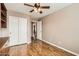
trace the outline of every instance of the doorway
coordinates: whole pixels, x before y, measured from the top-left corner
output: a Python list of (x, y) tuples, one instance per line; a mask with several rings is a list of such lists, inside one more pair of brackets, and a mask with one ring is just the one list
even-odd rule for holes
[(31, 41), (38, 39), (37, 38), (37, 22), (31, 22), (31, 34), (32, 32), (31, 37)]
[(42, 21), (38, 21), (34, 22), (31, 22), (31, 34), (32, 32), (31, 37), (31, 41), (39, 39), (40, 40), (42, 40)]

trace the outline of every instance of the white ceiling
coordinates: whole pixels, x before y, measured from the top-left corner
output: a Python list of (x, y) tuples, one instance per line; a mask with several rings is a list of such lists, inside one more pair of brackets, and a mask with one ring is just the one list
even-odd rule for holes
[[(68, 3), (41, 3), (41, 5), (46, 6), (46, 5), (51, 7), (49, 8), (51, 9), (45, 9), (41, 10), (44, 12), (41, 14), (34, 12), (31, 13), (28, 11), (32, 10), (32, 7), (24, 6), (24, 4), (22, 3), (5, 3), (7, 9), (10, 10), (22, 13), (26, 14), (31, 15), (32, 18), (34, 19), (38, 19), (48, 15), (61, 9), (72, 4)], [(28, 3), (32, 5), (35, 3)]]

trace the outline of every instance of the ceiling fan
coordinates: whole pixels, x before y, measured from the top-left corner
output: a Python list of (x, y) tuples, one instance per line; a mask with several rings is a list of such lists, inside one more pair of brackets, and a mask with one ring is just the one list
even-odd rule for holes
[(36, 3), (33, 5), (28, 4), (24, 3), (25, 6), (33, 7), (33, 9), (29, 12), (34, 12), (32, 11), (39, 12), (41, 15), (43, 13), (42, 9), (49, 9), (51, 7), (49, 6), (41, 6), (40, 3)]

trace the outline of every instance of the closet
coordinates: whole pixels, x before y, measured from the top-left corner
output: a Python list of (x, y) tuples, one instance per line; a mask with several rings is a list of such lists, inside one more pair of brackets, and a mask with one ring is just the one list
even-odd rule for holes
[(10, 42), (9, 46), (11, 46), (21, 44), (27, 43), (27, 18), (16, 17), (14, 16), (9, 16), (9, 33), (10, 41), (8, 42)]

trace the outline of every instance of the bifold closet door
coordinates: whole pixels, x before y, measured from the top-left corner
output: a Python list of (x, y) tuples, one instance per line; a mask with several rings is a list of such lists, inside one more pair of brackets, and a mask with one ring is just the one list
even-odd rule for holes
[(17, 45), (18, 43), (18, 19), (20, 18), (17, 17), (9, 16), (9, 33), (10, 41), (8, 42), (10, 42), (9, 46)]
[(10, 46), (21, 44), (27, 43), (27, 19), (25, 18), (17, 17), (13, 16), (9, 16), (9, 27), (10, 41)]
[(27, 19), (25, 18), (19, 18), (19, 44), (22, 44), (27, 43)]

